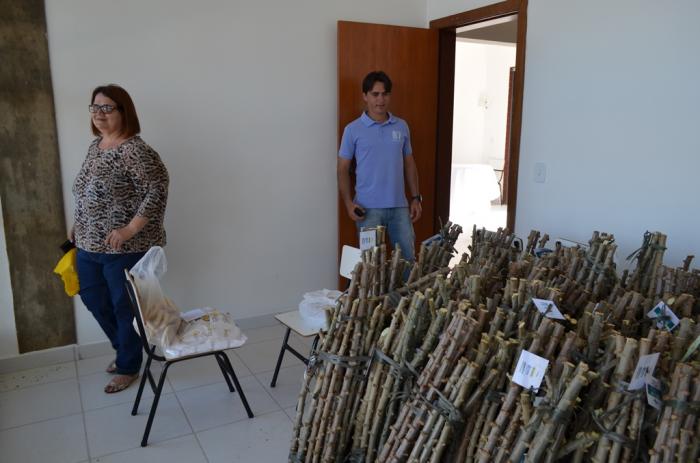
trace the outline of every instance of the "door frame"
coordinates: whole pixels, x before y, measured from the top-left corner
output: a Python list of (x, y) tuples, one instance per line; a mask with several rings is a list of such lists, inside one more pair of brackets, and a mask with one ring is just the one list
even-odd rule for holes
[(430, 29), (439, 29), (438, 115), (436, 165), (434, 229), (439, 229), (440, 220), (446, 221), (449, 216), (453, 123), (456, 28), (514, 14), (518, 15), (516, 51), (516, 67), (514, 79), (510, 145), (509, 169), (506, 180), (507, 227), (511, 232), (515, 231), (518, 173), (522, 118), (528, 0), (507, 0), (498, 3), (434, 20), (430, 22)]

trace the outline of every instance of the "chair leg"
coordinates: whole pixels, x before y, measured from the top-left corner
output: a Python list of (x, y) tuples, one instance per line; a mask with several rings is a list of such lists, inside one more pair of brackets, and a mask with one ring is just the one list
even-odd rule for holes
[[(152, 377), (150, 371), (150, 367), (152, 362), (152, 358), (147, 351), (147, 358), (143, 373), (140, 382), (138, 390), (133, 407), (131, 413), (132, 417), (133, 416), (137, 415), (140, 402), (145, 385), (147, 378), (152, 381)], [(151, 388), (155, 389), (153, 383)]]
[(142, 395), (143, 390), (147, 379), (147, 373), (145, 370), (141, 378), (137, 394), (132, 408), (131, 415), (136, 416), (138, 412), (138, 409)]
[(148, 380), (152, 390), (155, 393), (157, 386), (157, 385), (153, 376), (149, 369), (148, 374)]
[(282, 345), (277, 361), (270, 387), (275, 387), (277, 379), (286, 348), (287, 348), (288, 340), (290, 335), (291, 329), (287, 327)]
[(228, 386), (230, 392), (235, 392), (235, 390), (233, 386), (229, 377), (229, 374), (227, 370), (227, 366), (224, 360), (220, 357), (220, 353), (216, 352), (214, 355)]
[(165, 379), (170, 363), (166, 362), (163, 370), (161, 373), (157, 387), (155, 393), (144, 433), (141, 443), (142, 448), (146, 446), (155, 414), (159, 401), (163, 387)]
[(254, 415), (250, 408), (244, 393), (241, 387), (237, 377), (235, 373), (231, 363), (226, 353), (222, 351), (222, 355), (228, 368), (228, 370), (234, 383), (249, 418), (253, 418)]
[[(149, 364), (149, 368), (147, 374), (148, 380), (150, 384), (151, 389), (155, 394), (156, 388), (157, 386), (154, 378), (150, 370), (150, 362)], [(154, 354), (156, 350), (156, 346), (155, 345), (151, 345), (151, 350), (150, 354), (153, 354)], [(151, 361), (152, 360), (151, 355), (149, 355), (149, 361)]]

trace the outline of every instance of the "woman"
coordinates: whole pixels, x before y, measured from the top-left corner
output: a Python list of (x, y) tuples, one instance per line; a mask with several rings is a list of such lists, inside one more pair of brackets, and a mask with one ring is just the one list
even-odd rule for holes
[(107, 367), (107, 372), (115, 374), (104, 389), (106, 393), (118, 392), (127, 388), (138, 376), (142, 360), (141, 341), (132, 324), (133, 317), (125, 287), (124, 268), (130, 268), (154, 245), (165, 245), (166, 237), (163, 225), (169, 179), (167, 171), (158, 154), (139, 137), (140, 126), (132, 99), (122, 87), (111, 84), (93, 89), (90, 107), (92, 133), (98, 137), (90, 144), (86, 158), (74, 182), (75, 214), (71, 238), (77, 246), (77, 267), (80, 284), (80, 296), (107, 336), (116, 352), (116, 359)]

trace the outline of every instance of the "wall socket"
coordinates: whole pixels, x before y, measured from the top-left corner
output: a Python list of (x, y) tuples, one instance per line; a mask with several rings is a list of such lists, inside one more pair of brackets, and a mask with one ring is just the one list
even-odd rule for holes
[(545, 164), (540, 162), (541, 163), (535, 163), (534, 166), (534, 181), (537, 183), (545, 183), (546, 179), (546, 166)]

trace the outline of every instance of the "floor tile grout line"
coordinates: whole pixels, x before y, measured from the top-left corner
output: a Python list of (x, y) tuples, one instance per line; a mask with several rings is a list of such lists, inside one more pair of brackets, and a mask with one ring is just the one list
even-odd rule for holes
[(257, 376), (253, 375), (255, 379), (262, 388), (265, 393), (272, 399), (273, 403), (275, 403), (284, 414), (284, 409), (279, 403), (273, 395), (269, 392), (265, 386), (265, 385)]
[[(105, 457), (119, 454), (124, 453), (142, 448), (139, 443), (136, 446), (107, 453), (92, 457), (90, 461), (101, 458)], [(158, 444), (163, 442), (167, 442), (185, 437), (193, 433), (188, 433), (186, 434), (182, 434), (170, 437), (166, 439), (160, 440), (156, 440), (152, 442), (149, 439), (149, 444)]]
[[(268, 393), (283, 411), (287, 408), (296, 407), (297, 405), (296, 403), (293, 405), (289, 407), (285, 407), (276, 399), (274, 395), (269, 392)], [(268, 383), (262, 383), (262, 378), (261, 378), (256, 375), (255, 375), (257, 380), (262, 384), (263, 387), (267, 392), (268, 386), (265, 385)], [(280, 368), (280, 372), (285, 369), (286, 368)], [(296, 366), (291, 366), (289, 367), (285, 367), (288, 368), (292, 368)], [(269, 372), (264, 372), (267, 373)], [(278, 379), (279, 381), (279, 376)], [(298, 398), (298, 393), (297, 396)]]
[(234, 350), (230, 350), (230, 352), (234, 354), (247, 370), (250, 371), (251, 375), (255, 376), (255, 373), (248, 365), (243, 359), (240, 355), (237, 354)]
[(81, 414), (81, 412), (72, 413), (55, 417), (48, 418), (30, 422), (14, 426), (4, 428), (0, 428), (0, 433), (7, 431), (15, 430), (21, 428), (38, 424), (40, 424), (55, 420), (76, 416)]
[(175, 398), (191, 431), (201, 451), (204, 456), (206, 462), (209, 463), (209, 458), (198, 436), (182, 403), (176, 392), (175, 394)]
[[(90, 448), (90, 443), (88, 437), (87, 427), (87, 423), (84, 404), (83, 403), (82, 391), (80, 382), (78, 378), (76, 378), (76, 382), (78, 390), (79, 399), (84, 430), (85, 443), (88, 461), (92, 460)], [(74, 360), (75, 363), (76, 375), (78, 370), (77, 361), (78, 360)]]
[(0, 390), (0, 395), (7, 393), (19, 391), (35, 387), (51, 384), (63, 381), (67, 381), (73, 379), (77, 379), (77, 377), (73, 378), (67, 378), (51, 380), (39, 383), (29, 384), (22, 386), (6, 390)]
[[(82, 391), (79, 379), (76, 379), (79, 394), (81, 411), (80, 413), (84, 414), (106, 409), (107, 408), (119, 406), (133, 402), (133, 399), (87, 409), (83, 402)], [(250, 375), (238, 378), (243, 379), (251, 377), (255, 377), (258, 383), (262, 385), (266, 393), (271, 396), (273, 400), (280, 408), (284, 409), (268, 391), (262, 381), (263, 380), (257, 376), (274, 371), (274, 368), (272, 369), (254, 373), (251, 370)], [(0, 431), (3, 431), (62, 418), (70, 416), (77, 415), (78, 412), (49, 418), (0, 429)], [(181, 389), (175, 389), (171, 384), (171, 392), (162, 392), (162, 396), (172, 395), (201, 387), (210, 386), (217, 383), (219, 381), (213, 381), (210, 383), (202, 384)], [(280, 367), (280, 371), (292, 368), (299, 366), (295, 364)], [(248, 368), (241, 358), (240, 360)], [(61, 380), (68, 381), (72, 379)], [(299, 364), (303, 365), (300, 361)]]
[[(196, 388), (200, 387), (209, 386), (218, 383), (219, 380), (215, 380), (210, 383), (200, 384), (192, 386), (188, 386), (181, 389), (176, 389), (171, 381), (171, 387), (174, 392), (182, 392), (190, 390)], [(254, 373), (245, 365), (240, 357), (236, 356), (250, 374), (246, 376), (240, 376), (237, 374), (238, 379), (248, 378), (250, 376), (254, 376)], [(227, 354), (235, 353), (231, 350), (226, 350)], [(170, 378), (166, 379), (170, 382)], [(234, 369), (235, 371), (235, 366)]]
[[(138, 445), (125, 449), (119, 450), (96, 456), (95, 458), (100, 458), (113, 455), (130, 451), (142, 448), (139, 443)], [(161, 440), (156, 440), (152, 442), (149, 439), (149, 444), (155, 444), (168, 441), (178, 439), (194, 433), (191, 432), (174, 436)], [(173, 393), (166, 394), (161, 394), (161, 400), (165, 395), (175, 394)], [(126, 403), (116, 404), (117, 405), (123, 405), (129, 402), (124, 402)], [(192, 429), (191, 425), (189, 429)], [(103, 408), (108, 408), (107, 406)], [(154, 422), (155, 424), (155, 417)], [(179, 405), (179, 399), (178, 402)]]
[(46, 385), (73, 380), (77, 381), (79, 377), (76, 375), (75, 377), (71, 377), (67, 378), (52, 380), (40, 383), (35, 384), (31, 384), (17, 388), (12, 389), (5, 391), (0, 391), (0, 396), (3, 394), (20, 391), (38, 387)]
[(259, 413), (255, 414), (254, 418), (248, 418), (247, 415), (240, 419), (233, 421), (219, 424), (201, 429), (194, 432), (196, 434), (207, 432), (219, 428), (236, 424), (243, 422), (247, 420), (253, 420), (259, 417), (270, 415), (281, 411), (284, 413), (284, 409), (278, 409), (276, 410), (272, 410)]
[[(270, 368), (272, 369), (257, 372), (253, 371), (249, 365), (244, 361), (243, 357), (237, 354), (237, 356), (241, 361), (249, 370), (254, 375), (271, 371), (274, 371), (275, 367)], [(285, 352), (284, 359), (288, 358), (288, 356), (292, 356), (293, 361), (303, 365), (303, 363), (295, 356), (289, 352)], [(275, 358), (275, 363), (279, 354), (279, 350), (278, 348)], [(284, 366), (284, 368), (289, 367), (295, 365), (293, 364)], [(310, 350), (310, 346), (307, 346), (309, 350)], [(281, 344), (280, 347), (281, 349)]]
[(36, 370), (39, 370), (55, 368), (62, 365), (72, 364), (77, 372), (77, 366), (74, 359), (69, 361), (61, 362), (56, 363), (37, 367), (24, 368), (17, 370), (10, 371), (0, 374), (0, 378), (3, 377), (9, 377), (25, 373)]
[[(135, 397), (128, 401), (120, 402), (99, 407), (87, 409), (85, 413), (89, 413), (97, 411), (106, 409), (111, 407), (122, 406), (129, 403), (133, 404)], [(162, 392), (161, 398), (165, 396), (174, 394), (174, 390), (173, 392)], [(142, 397), (142, 402), (148, 399), (152, 399), (152, 397)]]

